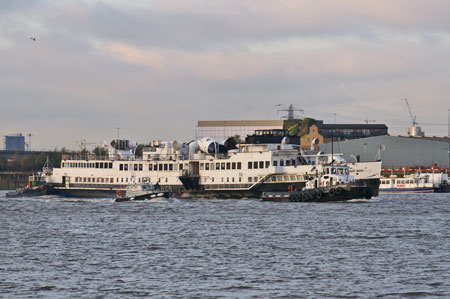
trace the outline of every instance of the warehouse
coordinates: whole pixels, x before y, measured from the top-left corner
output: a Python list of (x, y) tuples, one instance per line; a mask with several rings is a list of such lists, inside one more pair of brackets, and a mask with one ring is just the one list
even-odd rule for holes
[(389, 136), (380, 136), (351, 140), (322, 144), (319, 150), (325, 153), (343, 153), (347, 161), (372, 161), (382, 159), (382, 169), (399, 169), (406, 168), (411, 169), (426, 168), (430, 169), (433, 168), (450, 169), (450, 152), (449, 148), (450, 138), (446, 137), (417, 137)]

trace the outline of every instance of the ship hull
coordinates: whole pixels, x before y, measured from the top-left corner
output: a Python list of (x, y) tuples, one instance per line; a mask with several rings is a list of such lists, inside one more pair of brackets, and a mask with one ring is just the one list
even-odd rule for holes
[(293, 192), (264, 192), (262, 195), (262, 201), (289, 202), (327, 202), (346, 201), (356, 199), (371, 199), (373, 195), (371, 187), (361, 186), (357, 183), (351, 183), (349, 184), (343, 184), (335, 186), (312, 189)]
[[(292, 184), (295, 190), (300, 190), (305, 186), (305, 182), (294, 182), (286, 183), (264, 183), (251, 190), (245, 189), (212, 189), (204, 190), (205, 186), (199, 185), (197, 190), (190, 190), (177, 185), (165, 185), (162, 190), (169, 191), (173, 197), (189, 199), (215, 198), (222, 199), (260, 199), (263, 192), (286, 192)], [(48, 186), (45, 194), (54, 195), (65, 197), (82, 198), (115, 198), (118, 188), (113, 188), (113, 185), (109, 188), (82, 188), (73, 187), (67, 188), (63, 186)], [(379, 193), (379, 179), (367, 179), (363, 180), (359, 180), (364, 186), (370, 189), (373, 196), (376, 197)]]
[(12, 198), (25, 197), (29, 197), (42, 196), (51, 194), (51, 189), (50, 187), (46, 185), (42, 185), (42, 186), (30, 188), (22, 188), (15, 191), (6, 193), (6, 197)]
[[(74, 187), (70, 188), (60, 187), (54, 187), (49, 190), (49, 194), (65, 197), (82, 198), (117, 198), (117, 190), (125, 191), (125, 189), (117, 188), (107, 188), (109, 189), (104, 188), (100, 189), (90, 188), (80, 188)], [(164, 186), (164, 191), (169, 191), (174, 193), (179, 194), (182, 188), (179, 186)]]
[[(194, 199), (203, 198), (234, 199), (241, 199), (245, 198), (254, 199), (262, 199), (263, 193), (270, 192), (286, 192), (291, 184), (294, 188), (294, 190), (301, 190), (305, 185), (304, 181), (298, 183), (282, 183), (272, 184), (274, 183), (263, 184), (259, 186), (254, 190), (185, 190), (181, 193), (177, 195), (181, 198), (190, 198)], [(371, 197), (377, 197), (379, 194), (379, 179), (369, 179), (365, 180), (359, 180), (359, 184), (370, 191)]]

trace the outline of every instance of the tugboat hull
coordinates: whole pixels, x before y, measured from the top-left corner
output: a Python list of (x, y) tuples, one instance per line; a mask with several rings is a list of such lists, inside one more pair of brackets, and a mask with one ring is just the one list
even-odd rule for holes
[(13, 198), (24, 197), (28, 197), (41, 196), (50, 194), (50, 188), (46, 185), (42, 185), (42, 186), (30, 188), (21, 188), (15, 191), (10, 192), (6, 193), (6, 197)]
[(360, 186), (353, 184), (346, 184), (344, 185), (318, 188), (314, 189), (290, 192), (264, 192), (261, 197), (262, 201), (291, 202), (319, 202), (342, 201), (346, 201), (354, 199), (369, 199), (373, 197), (373, 192), (371, 188), (364, 186)]

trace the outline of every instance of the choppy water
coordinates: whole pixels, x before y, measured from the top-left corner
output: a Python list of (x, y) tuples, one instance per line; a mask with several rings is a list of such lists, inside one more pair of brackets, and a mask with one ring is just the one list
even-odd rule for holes
[(372, 201), (343, 203), (275, 203), (245, 200), (171, 200), (167, 202), (115, 203), (107, 199), (79, 201), (55, 197), (23, 199), (7, 199), (0, 192), (0, 298), (68, 298), (199, 297), (237, 297), (374, 298), (397, 298), (450, 297), (450, 194), (386, 195)]

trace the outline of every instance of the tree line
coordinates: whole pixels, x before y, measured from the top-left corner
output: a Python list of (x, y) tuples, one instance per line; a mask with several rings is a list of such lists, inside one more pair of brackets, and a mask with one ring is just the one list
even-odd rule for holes
[[(17, 152), (12, 155), (3, 153), (0, 150), (0, 171), (21, 172), (28, 172), (41, 171), (43, 167), (46, 162), (48, 156), (50, 162), (53, 167), (60, 167), (61, 160), (64, 155), (72, 155), (76, 154), (87, 155), (92, 153), (85, 149), (77, 152), (69, 151), (63, 148), (59, 151), (49, 152)], [(91, 152), (97, 156), (103, 156), (107, 155), (107, 150), (103, 147), (97, 147)]]
[(0, 171), (28, 172), (37, 171), (41, 171), (46, 161), (48, 155), (50, 163), (55, 167), (59, 167), (62, 155), (62, 152), (36, 153), (31, 152), (23, 154), (15, 153), (12, 157), (8, 156), (0, 155)]

